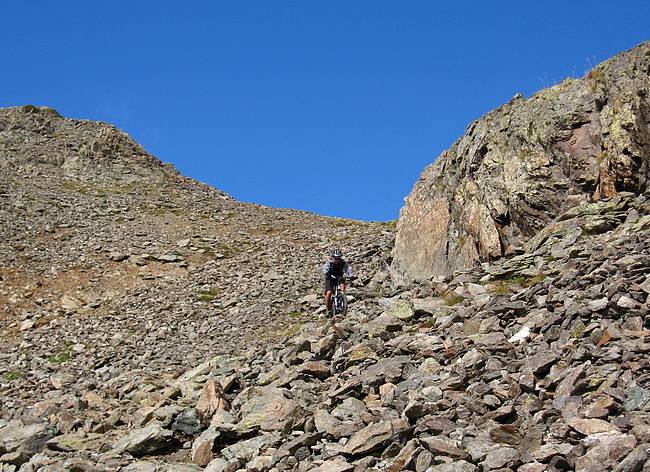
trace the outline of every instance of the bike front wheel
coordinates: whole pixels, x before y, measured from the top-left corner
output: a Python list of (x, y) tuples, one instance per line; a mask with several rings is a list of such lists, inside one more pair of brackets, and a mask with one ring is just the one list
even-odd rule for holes
[(336, 299), (336, 313), (344, 315), (347, 314), (347, 303), (346, 296), (342, 293), (338, 293)]

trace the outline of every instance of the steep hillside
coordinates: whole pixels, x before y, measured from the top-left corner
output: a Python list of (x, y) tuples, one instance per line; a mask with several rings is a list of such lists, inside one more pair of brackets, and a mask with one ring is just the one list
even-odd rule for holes
[(389, 254), (393, 237), (392, 226), (329, 218), (291, 210), (279, 210), (236, 202), (224, 193), (183, 176), (151, 156), (125, 134), (108, 124), (66, 119), (50, 108), (25, 107), (0, 110), (0, 337), (0, 400), (3, 418), (17, 415), (24, 406), (60, 393), (103, 388), (111, 378), (130, 372), (145, 372), (149, 375), (173, 375), (211, 354), (252, 351), (282, 337), (315, 316), (321, 306), (320, 266), (333, 246), (342, 246), (362, 281), (367, 282)]
[(526, 99), (517, 94), (511, 101), (471, 124), (465, 134), (424, 171), (408, 198), (400, 216), (393, 266), (397, 278), (421, 280), (449, 274), (456, 270), (474, 266), (479, 262), (517, 253), (525, 242), (561, 212), (584, 202), (613, 196), (622, 190), (640, 194), (649, 190), (650, 180), (650, 42), (600, 64), (580, 80), (568, 80)]

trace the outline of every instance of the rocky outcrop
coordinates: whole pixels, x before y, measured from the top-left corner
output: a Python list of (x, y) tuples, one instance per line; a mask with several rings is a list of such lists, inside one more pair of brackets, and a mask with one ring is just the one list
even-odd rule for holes
[(0, 109), (0, 159), (3, 165), (24, 170), (28, 168), (36, 169), (43, 164), (57, 167), (63, 171), (63, 175), (83, 181), (98, 181), (118, 183), (128, 183), (136, 181), (163, 182), (167, 176), (178, 174), (172, 167), (164, 164), (149, 154), (127, 134), (113, 126), (106, 123), (63, 118), (55, 109), (26, 105), (21, 107)]
[(463, 137), (437, 158), (436, 162), (424, 170), (401, 211), (392, 266), (397, 279), (424, 280), (506, 255), (517, 254), (527, 240), (559, 214), (583, 202), (609, 198), (622, 191), (642, 193), (650, 189), (650, 43), (645, 43), (599, 65), (580, 80), (568, 80), (525, 99), (518, 94), (511, 101), (471, 124)]

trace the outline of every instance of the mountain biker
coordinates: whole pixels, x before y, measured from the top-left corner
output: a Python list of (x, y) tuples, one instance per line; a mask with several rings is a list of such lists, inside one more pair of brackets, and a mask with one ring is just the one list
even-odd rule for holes
[(344, 293), (346, 288), (345, 277), (350, 278), (352, 275), (352, 271), (350, 265), (343, 259), (341, 249), (336, 248), (331, 251), (331, 257), (329, 261), (325, 263), (322, 270), (325, 275), (325, 301), (327, 314), (331, 314), (332, 302), (332, 291), (333, 293), (335, 279), (338, 279), (341, 291)]

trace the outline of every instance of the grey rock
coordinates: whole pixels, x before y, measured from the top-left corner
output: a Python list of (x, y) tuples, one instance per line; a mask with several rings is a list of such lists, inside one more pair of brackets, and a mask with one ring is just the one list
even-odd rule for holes
[(650, 445), (646, 444), (638, 446), (625, 457), (613, 470), (613, 472), (637, 472), (642, 469), (648, 458), (648, 450)]
[[(612, 197), (623, 182), (630, 191), (640, 194), (647, 190), (648, 166), (636, 172), (632, 161), (644, 162), (648, 155), (637, 143), (645, 142), (647, 131), (628, 124), (640, 119), (635, 97), (637, 92), (644, 94), (648, 87), (646, 52), (649, 47), (647, 43), (598, 65), (592, 74), (580, 80), (568, 80), (527, 99), (518, 96), (470, 125), (463, 136), (424, 170), (401, 211), (392, 267), (394, 277), (423, 281), (503, 256), (512, 248), (519, 248), (563, 209), (568, 209), (565, 219), (598, 215), (570, 211), (591, 197)], [(587, 234), (595, 235), (612, 229), (617, 221), (595, 217), (581, 224)], [(635, 159), (621, 158), (625, 146), (634, 149)], [(605, 103), (602, 108), (594, 107), (594, 100)]]
[(228, 469), (228, 461), (222, 458), (216, 458), (208, 464), (204, 470), (207, 472), (226, 472)]
[(137, 457), (157, 452), (171, 445), (173, 441), (173, 432), (163, 428), (161, 423), (153, 422), (143, 428), (134, 430), (116, 442), (113, 446), (113, 450), (118, 453), (127, 452)]
[(638, 409), (644, 406), (650, 399), (650, 392), (647, 390), (638, 386), (634, 386), (629, 389), (626, 400), (623, 406), (626, 411), (633, 411)]
[(479, 469), (475, 465), (469, 462), (462, 460), (460, 460), (432, 466), (427, 469), (426, 472), (475, 472)]
[(246, 393), (248, 400), (240, 406), (241, 420), (237, 425), (237, 429), (243, 431), (258, 428), (264, 431), (276, 431), (283, 430), (291, 426), (298, 418), (300, 414), (300, 408), (297, 402), (289, 397), (289, 393), (287, 389), (268, 387), (259, 388), (255, 387)]
[(47, 442), (56, 434), (56, 430), (47, 423), (35, 423), (26, 425), (19, 421), (11, 421), (4, 428), (0, 429), (0, 462), (9, 462), (18, 466), (28, 461), (30, 457), (42, 450)]
[(491, 470), (506, 467), (510, 467), (518, 461), (520, 457), (519, 453), (516, 448), (506, 447), (498, 447), (489, 451), (482, 464), (485, 470)]
[(583, 440), (584, 445), (589, 448), (586, 453), (575, 460), (575, 467), (576, 471), (606, 470), (615, 466), (627, 455), (635, 448), (637, 444), (634, 436), (616, 432), (605, 432), (592, 435)]
[(345, 459), (340, 457), (336, 457), (336, 458), (328, 460), (322, 463), (316, 470), (319, 472), (349, 472), (355, 469), (354, 465), (348, 463)]
[(241, 461), (247, 462), (267, 449), (273, 447), (279, 443), (282, 437), (277, 433), (269, 433), (241, 441), (222, 449), (221, 453), (226, 460), (231, 460), (235, 459)]
[(172, 431), (181, 432), (187, 435), (192, 436), (197, 434), (201, 431), (203, 427), (196, 408), (189, 408), (182, 411), (175, 419), (171, 427)]

